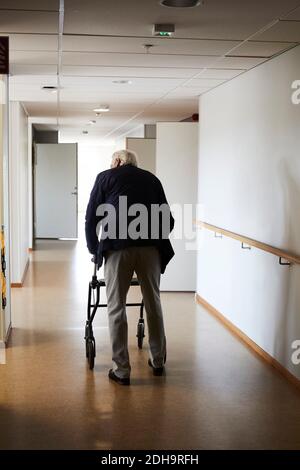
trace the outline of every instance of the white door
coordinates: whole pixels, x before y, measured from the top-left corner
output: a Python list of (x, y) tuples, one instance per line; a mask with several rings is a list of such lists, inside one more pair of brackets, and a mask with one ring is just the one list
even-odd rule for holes
[(35, 161), (35, 238), (77, 238), (77, 144), (36, 144)]

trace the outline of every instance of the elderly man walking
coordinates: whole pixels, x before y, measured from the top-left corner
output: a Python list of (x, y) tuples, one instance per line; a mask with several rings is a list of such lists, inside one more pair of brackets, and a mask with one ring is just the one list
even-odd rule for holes
[[(167, 202), (162, 185), (158, 178), (149, 172), (138, 168), (136, 155), (132, 152), (124, 150), (113, 153), (111, 168), (98, 175), (91, 193), (86, 213), (86, 235), (88, 250), (94, 255), (99, 267), (105, 262), (105, 277), (113, 367), (109, 372), (109, 378), (122, 385), (129, 385), (131, 368), (128, 351), (128, 331), (126, 311), (126, 297), (135, 271), (141, 287), (147, 317), (149, 340), (149, 365), (153, 370), (153, 375), (163, 375), (166, 355), (166, 340), (160, 296), (160, 277), (174, 253), (168, 237), (175, 224)], [(97, 233), (100, 227), (101, 232), (100, 241)]]

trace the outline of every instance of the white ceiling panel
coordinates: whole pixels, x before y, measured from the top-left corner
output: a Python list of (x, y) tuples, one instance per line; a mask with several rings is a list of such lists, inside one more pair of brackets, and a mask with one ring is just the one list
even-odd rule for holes
[[(60, 108), (62, 113), (67, 116), (76, 115), (90, 115), (90, 119), (95, 118), (95, 114), (93, 109), (101, 103), (97, 102), (99, 101), (90, 103), (83, 101), (81, 102), (62, 102)], [(110, 104), (111, 113), (102, 113), (102, 118), (109, 114), (113, 113), (114, 115), (118, 113), (125, 113), (127, 112), (134, 113), (141, 110), (146, 105), (151, 104), (153, 100), (148, 98), (146, 102), (137, 100), (136, 101), (134, 96), (133, 99), (129, 104), (128, 100), (124, 101), (118, 101), (106, 103), (104, 104)]]
[(95, 107), (100, 104), (110, 104), (118, 102), (116, 101), (121, 101), (129, 103), (133, 98), (137, 102), (144, 102), (145, 104), (150, 101), (151, 102), (159, 98), (163, 94), (160, 92), (152, 92), (150, 91), (146, 94), (142, 93), (137, 93), (130, 95), (127, 93), (120, 93), (118, 94), (114, 93), (100, 92), (96, 90), (81, 90), (81, 91), (74, 89), (67, 90), (63, 88), (60, 93), (61, 100), (69, 102), (81, 102), (94, 103)]
[(55, 86), (57, 85), (57, 77), (52, 75), (13, 75), (9, 77), (10, 86), (20, 86), (29, 87), (27, 86), (33, 87), (33, 88), (37, 86), (40, 87), (44, 85)]
[(57, 52), (37, 51), (10, 51), (10, 63), (14, 64), (15, 63), (19, 65), (53, 65), (57, 64), (58, 60), (58, 56)]
[(195, 56), (173, 55), (140, 54), (96, 53), (89, 53), (67, 52), (63, 54), (63, 65), (99, 66), (100, 65), (110, 66), (145, 67), (173, 67), (202, 68), (210, 65), (216, 58), (211, 56)]
[(103, 142), (103, 137), (109, 132), (101, 132), (91, 133), (87, 136), (82, 134), (78, 132), (78, 128), (70, 129), (61, 128), (59, 132), (59, 139), (60, 143), (73, 143), (71, 142), (82, 144), (86, 144), (90, 145), (92, 144), (99, 145), (104, 144), (102, 145), (109, 146), (110, 141), (112, 148), (115, 144), (115, 140), (112, 139), (110, 140), (105, 139), (105, 142)]
[(174, 98), (183, 100), (187, 98), (195, 98), (200, 97), (198, 96), (212, 88), (210, 87), (199, 87), (201, 86), (193, 88), (194, 87), (182, 87), (170, 92), (164, 99), (168, 100), (169, 99), (174, 99)]
[(184, 87), (195, 88), (204, 88), (208, 87), (209, 88), (214, 87), (221, 84), (225, 82), (227, 80), (221, 79), (214, 79), (196, 78), (198, 79), (193, 79), (189, 81), (185, 84), (183, 85)]
[(184, 78), (189, 78), (200, 72), (203, 69), (176, 68), (174, 67), (170, 68), (158, 67), (154, 68), (142, 67), (129, 67), (121, 66), (123, 67), (95, 66), (90, 67), (88, 66), (63, 66), (63, 75), (66, 76), (95, 77), (108, 77), (124, 79), (129, 78)]
[(291, 48), (297, 45), (297, 43), (265, 42), (252, 41), (244, 43), (234, 50), (230, 55), (240, 56), (265, 57), (267, 58)]
[(186, 111), (180, 111), (174, 112), (162, 111), (159, 113), (159, 117), (157, 117), (157, 112), (153, 111), (154, 112), (148, 111), (143, 114), (142, 120), (142, 124), (144, 121), (146, 125), (148, 123), (166, 122), (171, 121), (171, 122), (176, 121), (180, 121), (187, 118), (196, 111), (193, 107), (189, 109), (184, 110)]
[(130, 36), (152, 36), (152, 23), (176, 23), (176, 37), (187, 38), (221, 39), (238, 40), (245, 39), (263, 27), (272, 20), (281, 16), (299, 5), (298, 0), (252, 0), (245, 6), (245, 2), (240, 0), (208, 0), (200, 7), (188, 9), (171, 9), (160, 6), (158, 0), (126, 0), (126, 8), (124, 8), (124, 0), (117, 0), (106, 2), (91, 0), (65, 0), (65, 32), (69, 34), (92, 34)]
[(266, 60), (265, 58), (239, 57), (225, 57), (214, 63), (213, 68), (222, 68), (242, 69), (246, 70), (256, 66), (262, 63)]
[(56, 132), (57, 128), (56, 123), (55, 124), (53, 119), (53, 124), (40, 124), (34, 123), (34, 128), (38, 130), (45, 130), (43, 131), (55, 130)]
[(11, 64), (10, 67), (10, 74), (13, 75), (28, 75), (32, 76), (37, 75), (56, 75), (57, 73), (57, 66), (55, 65), (29, 65)]
[[(88, 103), (92, 103), (95, 108), (100, 104), (109, 104), (110, 106), (118, 100), (123, 100), (124, 103), (130, 101), (130, 97), (126, 94), (112, 95), (105, 94), (100, 94), (96, 92), (90, 92), (86, 94), (80, 93), (75, 90), (62, 90), (60, 94), (61, 101), (70, 102), (81, 102), (84, 100)], [(147, 104), (147, 102), (152, 102), (158, 99), (162, 96), (162, 93), (158, 92), (154, 93), (148, 93), (148, 101), (145, 95), (141, 93), (140, 96), (140, 102)], [(138, 95), (134, 95), (135, 97)]]
[(208, 78), (229, 80), (239, 75), (244, 72), (244, 69), (216, 69), (213, 68), (205, 70), (201, 73), (201, 78)]
[(84, 81), (79, 77), (61, 77), (61, 86), (65, 89), (82, 90), (83, 92), (92, 91), (118, 93), (124, 93), (128, 94), (137, 93), (151, 93), (155, 91), (165, 92), (182, 84), (186, 80), (182, 79), (156, 78), (138, 78), (132, 79), (130, 84), (124, 84), (114, 83), (114, 78), (102, 77), (85, 77)]
[(144, 45), (150, 43), (153, 45), (149, 53), (154, 54), (171, 54), (210, 55), (222, 55), (240, 43), (240, 41), (202, 40), (179, 39), (173, 38), (151, 38), (151, 42), (147, 37), (142, 38), (130, 37), (111, 37), (73, 36), (64, 36), (63, 41), (63, 47), (64, 51), (114, 52), (139, 53), (145, 52)]
[(55, 102), (51, 103), (52, 102), (45, 102), (47, 103), (39, 102), (25, 101), (24, 104), (28, 113), (33, 117), (40, 116), (56, 117), (57, 113), (57, 107)]
[(281, 41), (300, 42), (300, 21), (280, 21), (272, 27), (263, 33), (255, 35), (255, 39), (262, 41)]
[(194, 108), (198, 101), (193, 98), (191, 99), (185, 98), (185, 100), (181, 100), (174, 98), (175, 97), (166, 99), (165, 99), (161, 102), (157, 104), (152, 105), (150, 109), (153, 111), (158, 111), (162, 109), (163, 108), (165, 112), (169, 111), (172, 112), (179, 111), (181, 112), (186, 110), (187, 109)]
[(58, 13), (56, 12), (23, 11), (9, 10), (2, 10), (0, 17), (0, 32), (21, 33), (39, 33), (46, 34), (58, 32)]
[(284, 16), (282, 16), (282, 19), (293, 20), (300, 21), (300, 5), (299, 7), (295, 9), (290, 13)]
[[(66, 116), (63, 110), (60, 116), (60, 123), (71, 128), (74, 127), (74, 123), (76, 122), (76, 125), (84, 126), (92, 131), (98, 131), (96, 130), (115, 126), (115, 122), (122, 122), (126, 120), (131, 119), (135, 114), (130, 112), (113, 114), (115, 113), (109, 113), (109, 116), (104, 116), (97, 119), (93, 116), (88, 115), (84, 115)], [(96, 124), (91, 125), (89, 122), (93, 117), (95, 121), (96, 119)]]
[(21, 87), (15, 86), (17, 87), (11, 87), (10, 92), (10, 100), (14, 101), (29, 102), (33, 101), (38, 102), (48, 102), (56, 104), (57, 102), (57, 98), (55, 94), (48, 93), (38, 88), (36, 88), (33, 92), (32, 88), (27, 88)]
[(58, 51), (58, 36), (54, 35), (45, 35), (39, 34), (35, 35), (31, 34), (10, 34), (9, 37), (10, 38), (9, 45), (11, 51), (15, 50), (24, 51), (41, 51), (39, 50), (48, 51)]
[(9, 9), (16, 10), (14, 9), (25, 10), (40, 10), (59, 11), (59, 0), (25, 0), (27, 1), (21, 0), (1, 0), (1, 6), (0, 10)]
[(180, 121), (190, 116), (198, 111), (198, 105), (196, 101), (191, 105), (190, 103), (185, 105), (186, 106), (181, 105), (171, 109), (162, 107), (163, 106), (148, 109), (144, 112), (142, 118), (142, 122), (146, 120), (150, 120), (150, 123), (153, 122), (170, 119), (170, 118), (175, 121)]

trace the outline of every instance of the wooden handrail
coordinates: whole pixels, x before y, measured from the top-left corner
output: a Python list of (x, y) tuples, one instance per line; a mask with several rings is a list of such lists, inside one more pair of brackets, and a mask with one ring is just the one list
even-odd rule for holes
[(203, 221), (197, 220), (195, 225), (202, 227), (206, 229), (223, 235), (237, 240), (248, 245), (259, 249), (272, 254), (290, 262), (291, 263), (300, 264), (300, 256), (277, 248), (272, 246), (255, 240), (216, 226), (207, 223)]

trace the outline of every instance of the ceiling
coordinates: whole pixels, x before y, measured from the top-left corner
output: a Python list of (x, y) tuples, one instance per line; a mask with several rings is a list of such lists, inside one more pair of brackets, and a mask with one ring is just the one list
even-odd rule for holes
[[(198, 111), (198, 96), (212, 89), (300, 43), (300, 0), (206, 0), (201, 7), (183, 9), (162, 7), (157, 0), (64, 0), (0, 0), (0, 34), (10, 35), (10, 96), (12, 100), (22, 101), (29, 115), (38, 122), (41, 116), (59, 127), (62, 139), (77, 140), (89, 140), (118, 139), (142, 124), (150, 124), (159, 121), (175, 121), (184, 119)], [(177, 28), (173, 38), (159, 38), (151, 36), (153, 23), (174, 23)], [(101, 104), (110, 105), (110, 111), (97, 118), (92, 110)], [(59, 86), (59, 92), (55, 94), (41, 90), (45, 86)], [(125, 84), (115, 83), (120, 80), (131, 81)], [(152, 44), (148, 52), (144, 44)], [(83, 136), (82, 130), (88, 130), (89, 134)], [(96, 124), (88, 124), (92, 119), (96, 119)]]

